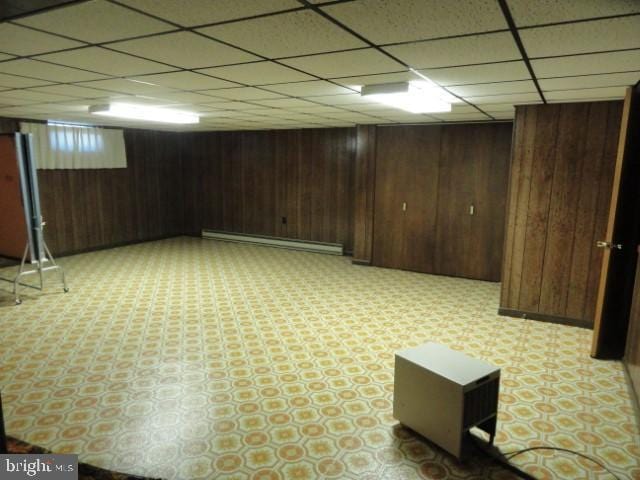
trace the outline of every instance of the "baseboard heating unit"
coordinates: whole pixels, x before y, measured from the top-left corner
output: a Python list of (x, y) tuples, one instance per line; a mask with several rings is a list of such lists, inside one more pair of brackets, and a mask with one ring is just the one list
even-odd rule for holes
[(285, 238), (226, 232), (204, 229), (202, 229), (202, 238), (224, 241), (243, 243), (273, 247), (336, 255), (343, 255), (343, 245), (338, 244), (299, 240)]

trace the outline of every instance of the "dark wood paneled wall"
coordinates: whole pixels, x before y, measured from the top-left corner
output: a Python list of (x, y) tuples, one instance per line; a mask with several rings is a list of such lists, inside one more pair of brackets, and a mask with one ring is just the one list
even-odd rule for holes
[(198, 235), (203, 228), (343, 244), (347, 252), (353, 249), (353, 227), (355, 144), (356, 140), (355, 129), (349, 128), (241, 132), (211, 132), (183, 134), (182, 143), (185, 190), (185, 232)]
[(124, 169), (80, 169), (38, 170), (38, 176), (43, 215), (46, 222), (45, 238), (54, 255), (83, 251), (181, 234), (182, 230), (182, 191), (179, 144), (179, 134), (173, 133), (131, 129), (124, 132), (128, 166)]
[(354, 177), (355, 188), (354, 211), (354, 233), (353, 262), (357, 264), (370, 265), (372, 257), (375, 188), (376, 148), (376, 127), (372, 125), (358, 125), (357, 129), (356, 150), (356, 159)]
[[(629, 320), (629, 328), (626, 343), (626, 350), (624, 358), (624, 363), (628, 372), (632, 387), (635, 393), (636, 401), (640, 400), (640, 255), (636, 265), (636, 274), (632, 305)], [(640, 401), (638, 405), (640, 408)]]
[[(503, 238), (507, 180), (512, 127), (510, 123), (382, 127), (377, 128), (374, 238), (373, 243), (373, 261), (375, 265), (423, 272), (499, 281)], [(469, 209), (473, 205), (474, 215)]]
[(501, 311), (512, 314), (525, 313), (532, 317), (554, 319), (588, 327), (592, 326), (602, 252), (595, 247), (595, 241), (601, 239), (605, 232), (620, 123), (622, 101), (523, 106), (517, 107), (511, 170), (501, 300)]

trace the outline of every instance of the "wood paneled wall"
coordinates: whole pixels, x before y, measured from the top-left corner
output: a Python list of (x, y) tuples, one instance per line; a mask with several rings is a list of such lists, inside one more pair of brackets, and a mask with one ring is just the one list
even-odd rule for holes
[(624, 363), (626, 367), (631, 381), (631, 385), (634, 390), (638, 407), (640, 407), (640, 255), (636, 265), (636, 272), (631, 311), (629, 318), (629, 328), (627, 336), (625, 356), (624, 357)]
[(372, 125), (357, 125), (355, 177), (354, 224), (353, 263), (367, 265), (371, 263), (372, 256), (375, 188), (376, 132), (376, 127)]
[(355, 129), (347, 128), (294, 130), (242, 132), (210, 132), (183, 134), (182, 142), (185, 194), (184, 208), (186, 233), (199, 235), (202, 228), (343, 244), (347, 252), (353, 249), (353, 226), (355, 143)]
[(179, 141), (177, 133), (127, 129), (124, 133), (128, 165), (126, 169), (38, 170), (38, 176), (43, 217), (46, 222), (45, 237), (53, 256), (182, 234), (182, 192)]
[(594, 245), (605, 233), (620, 124), (622, 103), (617, 101), (525, 106), (517, 106), (511, 169), (501, 301), (501, 313), (516, 315), (525, 314), (533, 318), (558, 320), (586, 327), (592, 327), (602, 252)]
[(512, 125), (507, 123), (454, 125), (378, 127), (376, 135), (375, 200), (373, 247), (373, 265), (432, 273), (499, 281), (503, 240), (505, 207)]

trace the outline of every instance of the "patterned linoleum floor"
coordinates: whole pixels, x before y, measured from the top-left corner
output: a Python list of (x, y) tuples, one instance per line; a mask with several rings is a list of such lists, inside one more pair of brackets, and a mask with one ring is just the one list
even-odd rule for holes
[[(589, 357), (590, 330), (496, 316), (499, 293), (498, 284), (351, 265), (348, 258), (187, 238), (179, 238), (63, 258), (71, 290), (64, 295), (52, 275), (45, 292), (25, 291), (23, 306), (14, 307), (9, 284), (0, 285), (0, 379), (8, 434), (59, 452), (80, 453), (80, 461), (128, 472), (177, 479), (307, 479), (312, 478), (355, 479), (506, 479), (514, 476), (486, 460), (462, 465), (402, 427), (392, 418), (393, 351), (434, 340), (502, 367), (502, 376), (497, 443), (504, 452), (537, 445), (553, 445), (577, 450), (600, 458), (622, 478), (640, 479), (640, 438), (620, 362), (595, 361)], [(564, 454), (541, 451), (518, 456), (513, 461), (540, 479), (612, 478), (586, 460)], [(8, 277), (13, 269), (3, 269), (0, 274)]]

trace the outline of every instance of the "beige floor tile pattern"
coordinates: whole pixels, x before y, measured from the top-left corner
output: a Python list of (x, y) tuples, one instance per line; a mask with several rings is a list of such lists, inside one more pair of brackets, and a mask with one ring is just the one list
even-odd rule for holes
[[(64, 295), (51, 276), (45, 292), (25, 291), (23, 306), (13, 306), (9, 284), (0, 285), (0, 376), (8, 433), (59, 452), (78, 452), (81, 460), (103, 467), (173, 479), (457, 479), (514, 478), (511, 474), (484, 461), (460, 465), (440, 450), (397, 424), (391, 415), (394, 351), (434, 340), (502, 367), (497, 443), (504, 452), (536, 445), (556, 445), (598, 457), (623, 478), (640, 479), (640, 437), (620, 362), (592, 360), (589, 356), (590, 330), (496, 316), (499, 284), (351, 265), (348, 258), (187, 238), (177, 238), (63, 258), (72, 291)], [(513, 461), (540, 479), (611, 478), (601, 469), (575, 456), (539, 451), (519, 456)], [(7, 277), (14, 269), (3, 269), (0, 274)]]

